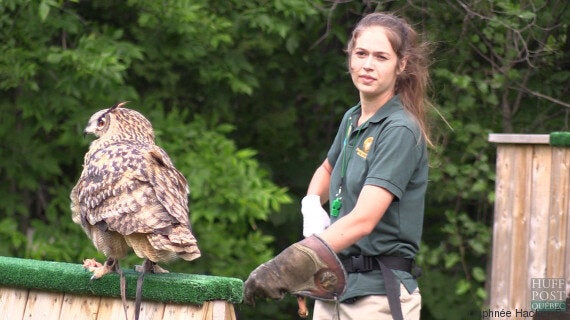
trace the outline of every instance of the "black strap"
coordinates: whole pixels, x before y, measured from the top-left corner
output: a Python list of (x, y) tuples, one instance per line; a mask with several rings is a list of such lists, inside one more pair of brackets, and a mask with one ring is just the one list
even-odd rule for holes
[(403, 317), (400, 300), (400, 288), (399, 281), (392, 271), (392, 269), (404, 271), (410, 273), (416, 277), (421, 274), (421, 269), (415, 266), (414, 260), (400, 257), (382, 256), (351, 256), (347, 258), (341, 258), (341, 261), (347, 273), (358, 273), (367, 272), (373, 270), (381, 270), (384, 280), (389, 306), (394, 320), (403, 320)]
[(379, 260), (380, 266), (384, 280), (388, 301), (389, 306), (394, 320), (403, 320), (403, 316), (401, 307), (401, 303), (399, 298), (401, 293), (400, 289), (399, 280), (397, 280), (392, 270)]
[(376, 270), (381, 270), (380, 262), (390, 269), (405, 271), (417, 277), (416, 267), (413, 259), (388, 256), (368, 256), (358, 255), (340, 259), (347, 273), (361, 273)]

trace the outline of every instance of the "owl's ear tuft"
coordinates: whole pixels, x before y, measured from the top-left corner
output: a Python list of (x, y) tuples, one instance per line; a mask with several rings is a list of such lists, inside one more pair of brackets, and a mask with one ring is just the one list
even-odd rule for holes
[(111, 111), (117, 108), (123, 107), (125, 105), (131, 101), (125, 101), (117, 103), (110, 108), (109, 107), (109, 111)]
[(164, 160), (161, 154), (159, 153), (155, 150), (151, 150), (149, 153), (153, 160), (159, 165), (163, 167), (167, 167), (167, 165)]

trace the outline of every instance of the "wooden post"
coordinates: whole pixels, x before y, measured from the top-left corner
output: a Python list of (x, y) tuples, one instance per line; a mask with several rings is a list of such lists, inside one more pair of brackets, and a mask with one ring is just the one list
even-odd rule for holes
[(490, 311), (511, 310), (512, 319), (530, 319), (522, 315), (533, 315), (531, 278), (560, 278), (565, 280), (565, 298), (570, 295), (570, 194), (569, 190), (570, 178), (570, 147), (554, 147), (549, 144), (549, 135), (490, 134), (489, 141), (497, 144), (495, 207), (493, 231), (492, 265), (490, 279)]

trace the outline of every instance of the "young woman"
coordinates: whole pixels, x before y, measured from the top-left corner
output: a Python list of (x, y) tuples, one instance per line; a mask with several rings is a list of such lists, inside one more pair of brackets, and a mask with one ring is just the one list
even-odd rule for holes
[[(421, 298), (415, 277), (413, 259), (418, 251), (422, 232), (425, 196), (428, 174), (427, 146), (430, 142), (426, 121), (428, 70), (428, 62), (424, 44), (418, 42), (418, 35), (407, 22), (393, 15), (381, 13), (373, 13), (364, 17), (356, 26), (347, 47), (349, 73), (359, 94), (359, 103), (345, 113), (334, 141), (322, 165), (316, 169), (308, 188), (307, 196), (302, 199), (303, 233), (305, 237), (315, 237), (336, 254), (347, 273), (345, 290), (329, 301), (316, 300), (313, 319), (402, 319), (420, 319)], [(303, 290), (284, 285), (279, 289), (304, 294)], [(246, 298), (252, 294), (252, 281), (246, 282)], [(321, 205), (330, 202), (330, 214)], [(262, 290), (261, 296), (271, 296), (271, 292)], [(279, 254), (288, 256), (291, 247)], [(315, 250), (315, 257), (323, 257)], [(312, 249), (319, 246), (306, 245)]]

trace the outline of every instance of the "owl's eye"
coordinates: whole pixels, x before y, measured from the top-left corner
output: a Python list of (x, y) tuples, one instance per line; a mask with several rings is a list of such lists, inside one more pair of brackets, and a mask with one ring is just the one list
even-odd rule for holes
[(105, 120), (103, 119), (99, 119), (97, 125), (99, 128), (103, 127), (105, 124)]

